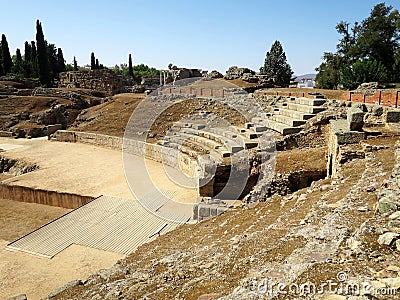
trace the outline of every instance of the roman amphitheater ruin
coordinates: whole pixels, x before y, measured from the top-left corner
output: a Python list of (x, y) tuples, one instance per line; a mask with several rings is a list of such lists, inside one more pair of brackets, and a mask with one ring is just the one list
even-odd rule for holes
[[(117, 103), (113, 98), (103, 98), (92, 105), (85, 104), (73, 124), (68, 123), (66, 114), (65, 124), (45, 124), (56, 127), (54, 132), (47, 131), (44, 137), (15, 140), (15, 133), (3, 131), (0, 140), (0, 198), (41, 206), (35, 209), (57, 208), (51, 218), (20, 232), (19, 236), (11, 235), (1, 239), (1, 257), (8, 265), (0, 267), (1, 296), (6, 298), (19, 294), (27, 294), (29, 299), (39, 299), (47, 296), (51, 299), (63, 299), (62, 293), (86, 284), (77, 282), (60, 290), (55, 289), (73, 279), (86, 277), (101, 268), (109, 268), (115, 261), (135, 252), (141, 246), (151, 243), (184, 226), (200, 226), (214, 217), (236, 211), (242, 207), (257, 207), (256, 203), (274, 195), (293, 197), (294, 193), (305, 189), (322, 180), (340, 181), (345, 163), (353, 160), (366, 158), (369, 152), (387, 148), (370, 144), (373, 139), (399, 137), (400, 111), (397, 107), (398, 93), (381, 91), (374, 95), (343, 94), (343, 99), (330, 99), (317, 92), (293, 92), (263, 89), (249, 93), (224, 79), (191, 78), (162, 86), (140, 100), (134, 108), (129, 107), (131, 100), (122, 100), (117, 116), (128, 107), (130, 117), (121, 134), (109, 135), (104, 131), (94, 129), (104, 125), (109, 105)], [(75, 74), (68, 72), (61, 77), (61, 87), (102, 90), (109, 96), (120, 92), (127, 83), (114, 78), (107, 84), (100, 80), (85, 80), (90, 74)], [(66, 103), (53, 103), (46, 116), (55, 111), (72, 113), (78, 102), (76, 95), (72, 97), (66, 91)], [(377, 210), (396, 212), (400, 207), (395, 200), (377, 200)], [(290, 157), (297, 149), (299, 157), (310, 155), (309, 165), (290, 164)], [(57, 280), (49, 280), (57, 276), (56, 268), (64, 268), (72, 273)], [(25, 271), (24, 266), (46, 264), (37, 271)], [(92, 259), (85, 270), (78, 271), (89, 255)], [(86, 117), (96, 108), (95, 117)], [(319, 156), (312, 156), (316, 148)], [(85, 129), (87, 123), (93, 130)], [(24, 281), (19, 287), (16, 281)]]

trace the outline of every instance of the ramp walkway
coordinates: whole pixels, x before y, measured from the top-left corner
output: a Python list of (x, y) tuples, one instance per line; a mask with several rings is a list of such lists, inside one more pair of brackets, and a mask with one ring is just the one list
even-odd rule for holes
[(181, 224), (187, 222), (190, 217), (186, 219), (178, 216), (176, 222), (163, 219), (149, 212), (144, 208), (135, 199), (130, 199), (107, 196), (101, 196), (86, 204), (64, 215), (9, 244), (6, 248), (8, 250), (17, 250), (44, 257), (51, 258), (71, 245), (75, 244), (94, 248), (106, 251), (128, 254), (136, 250), (139, 246), (156, 238), (159, 234), (163, 234), (174, 229)]

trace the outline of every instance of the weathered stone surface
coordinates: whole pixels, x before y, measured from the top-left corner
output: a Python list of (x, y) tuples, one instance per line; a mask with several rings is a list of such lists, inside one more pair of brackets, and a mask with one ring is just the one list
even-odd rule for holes
[(247, 68), (240, 68), (236, 66), (232, 66), (226, 71), (226, 75), (223, 77), (228, 80), (238, 79), (242, 77), (245, 73), (249, 73), (254, 76), (255, 72)]
[(396, 123), (400, 122), (400, 110), (388, 110), (385, 115), (385, 119), (386, 123)]
[(54, 299), (58, 295), (62, 293), (67, 290), (76, 286), (83, 285), (83, 282), (80, 280), (74, 280), (59, 288), (50, 293), (48, 296), (49, 299)]
[(393, 201), (385, 197), (381, 199), (380, 199), (378, 203), (378, 209), (380, 213), (386, 213), (392, 211), (396, 211), (397, 209), (397, 204)]
[(209, 74), (208, 72), (208, 77), (211, 78), (215, 79), (219, 78), (223, 78), (223, 75), (219, 72), (215, 70), (211, 71)]
[(390, 246), (391, 244), (395, 242), (395, 240), (399, 238), (400, 235), (392, 232), (387, 232), (379, 236), (378, 241), (379, 244), (384, 245)]
[(358, 108), (352, 107), (354, 108), (350, 108), (347, 113), (347, 120), (350, 132), (351, 131), (361, 131), (363, 127), (364, 123), (364, 112), (359, 108)]
[(134, 84), (133, 78), (129, 76), (118, 75), (111, 70), (107, 69), (101, 69), (99, 70), (93, 70), (73, 71), (60, 73), (59, 87), (76, 88), (82, 88), (95, 90), (104, 91), (112, 95), (118, 93), (124, 92), (128, 92)]
[(400, 217), (400, 211), (397, 211), (395, 212), (389, 216), (389, 219), (392, 220), (399, 219)]
[(19, 294), (21, 295), (14, 296), (7, 299), (8, 300), (27, 300), (27, 298), (26, 294)]

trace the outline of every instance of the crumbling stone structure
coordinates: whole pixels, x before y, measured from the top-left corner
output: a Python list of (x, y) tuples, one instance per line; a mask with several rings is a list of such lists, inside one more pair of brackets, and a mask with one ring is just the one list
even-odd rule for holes
[(133, 78), (129, 76), (118, 75), (111, 70), (107, 69), (101, 69), (99, 70), (93, 70), (73, 71), (60, 73), (59, 87), (74, 88), (81, 88), (94, 90), (103, 91), (111, 95), (118, 94), (116, 93), (130, 92), (134, 82)]

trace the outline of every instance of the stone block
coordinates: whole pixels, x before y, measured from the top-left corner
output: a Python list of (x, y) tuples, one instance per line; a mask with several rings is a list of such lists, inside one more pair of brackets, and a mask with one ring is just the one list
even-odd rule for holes
[(14, 296), (7, 299), (8, 300), (27, 300), (27, 298), (26, 294), (19, 294), (21, 295)]
[(378, 241), (379, 244), (384, 245), (390, 246), (392, 244), (399, 238), (399, 234), (398, 234), (391, 232), (387, 232), (379, 236)]
[(385, 119), (386, 123), (399, 123), (400, 121), (400, 110), (389, 110), (386, 112)]
[(389, 199), (385, 197), (381, 199), (380, 199), (378, 203), (378, 209), (380, 213), (386, 213), (392, 211), (396, 211), (397, 209), (397, 204)]
[(210, 216), (210, 209), (209, 205), (201, 203), (198, 206), (198, 217), (201, 219), (206, 218)]
[(198, 220), (198, 205), (197, 203), (193, 205), (193, 218), (194, 220)]
[(361, 131), (364, 125), (364, 115), (365, 113), (359, 108), (355, 108), (353, 107), (349, 109), (347, 113), (347, 117), (348, 127), (350, 131)]

